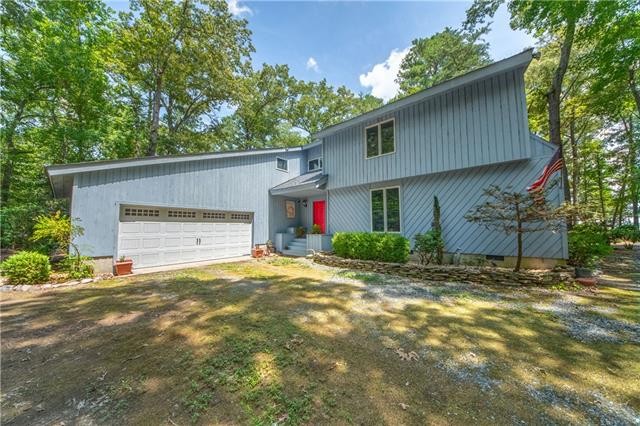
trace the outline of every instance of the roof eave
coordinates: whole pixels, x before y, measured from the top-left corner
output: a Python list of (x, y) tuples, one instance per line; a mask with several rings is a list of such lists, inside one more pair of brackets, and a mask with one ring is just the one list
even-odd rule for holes
[(121, 168), (145, 166), (159, 164), (209, 160), (248, 156), (301, 151), (306, 148), (301, 146), (288, 148), (278, 148), (250, 151), (221, 152), (217, 153), (200, 154), (196, 154), (177, 156), (151, 157), (132, 158), (119, 160), (109, 160), (46, 166), (45, 169), (49, 177), (104, 170), (108, 170)]
[(533, 47), (518, 54), (493, 63), (484, 67), (454, 78), (401, 99), (390, 103), (361, 115), (322, 130), (312, 135), (312, 139), (323, 138), (329, 135), (366, 121), (386, 114), (429, 98), (475, 82), (489, 78), (493, 76), (510, 70), (528, 66), (528, 65), (534, 57)]

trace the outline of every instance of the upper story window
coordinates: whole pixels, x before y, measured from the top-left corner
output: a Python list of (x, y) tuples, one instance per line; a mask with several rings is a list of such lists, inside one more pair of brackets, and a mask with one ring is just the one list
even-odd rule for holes
[(308, 171), (321, 170), (323, 167), (322, 158), (317, 158), (308, 161)]
[(395, 145), (394, 118), (365, 128), (366, 158), (372, 158), (378, 156), (395, 152)]
[(288, 171), (288, 160), (284, 159), (278, 157), (277, 159), (276, 157), (276, 169), (279, 170), (284, 171)]

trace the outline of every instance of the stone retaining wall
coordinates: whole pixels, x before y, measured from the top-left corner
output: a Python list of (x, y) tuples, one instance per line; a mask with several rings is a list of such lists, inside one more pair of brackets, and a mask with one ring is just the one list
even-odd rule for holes
[(489, 285), (522, 286), (550, 286), (561, 282), (570, 283), (574, 281), (572, 268), (560, 267), (550, 271), (537, 271), (515, 272), (509, 269), (492, 267), (481, 267), (438, 265), (422, 265), (410, 263), (402, 264), (339, 258), (341, 257), (319, 254), (315, 254), (312, 259), (317, 263), (329, 266), (396, 275), (411, 278), (430, 281), (467, 282)]

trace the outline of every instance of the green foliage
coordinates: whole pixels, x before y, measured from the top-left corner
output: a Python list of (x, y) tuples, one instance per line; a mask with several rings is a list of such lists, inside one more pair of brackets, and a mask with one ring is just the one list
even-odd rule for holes
[(209, 114), (224, 103), (237, 101), (236, 94), (242, 90), (238, 76), (243, 71), (249, 69), (248, 56), (253, 49), (250, 40), (250, 33), (245, 20), (233, 18), (224, 2), (203, 1), (177, 2), (170, 0), (132, 0), (129, 12), (121, 14), (114, 49), (116, 70), (129, 105), (139, 117), (141, 127), (148, 129), (148, 142), (140, 154), (152, 155), (182, 152), (201, 142), (195, 135), (207, 129), (211, 120)]
[(592, 267), (601, 258), (611, 253), (612, 249), (609, 243), (607, 233), (601, 226), (593, 224), (580, 224), (574, 226), (569, 233), (569, 260), (570, 264), (580, 267)]
[(0, 269), (4, 276), (8, 277), (8, 282), (13, 285), (28, 285), (44, 283), (49, 279), (51, 269), (48, 256), (35, 252), (27, 251), (23, 251), (9, 257), (0, 264)]
[(354, 259), (383, 261), (384, 262), (406, 263), (408, 260), (410, 248), (409, 240), (399, 234), (385, 233), (351, 232), (341, 232), (334, 234), (332, 241), (334, 251), (337, 256)]
[(305, 236), (306, 232), (306, 228), (300, 226), (295, 229), (295, 234), (296, 238), (301, 238)]
[(426, 38), (420, 38), (413, 40), (409, 52), (402, 61), (397, 80), (400, 86), (401, 97), (435, 85), (483, 66), (491, 63), (488, 51), (489, 44), (478, 40), (477, 36), (447, 27), (443, 31)]
[(75, 251), (76, 256), (79, 256), (79, 250), (73, 242), (75, 238), (84, 234), (84, 229), (80, 226), (72, 222), (72, 220), (59, 211), (50, 216), (44, 215), (39, 216), (36, 220), (31, 238), (34, 241), (49, 241), (57, 244), (58, 248), (66, 251), (69, 246)]
[(419, 256), (421, 264), (429, 264), (433, 260), (438, 258), (438, 252), (442, 250), (444, 246), (444, 242), (439, 231), (433, 229), (423, 234), (418, 233), (414, 237), (415, 242), (414, 249)]
[(314, 224), (311, 228), (311, 234), (322, 234), (322, 230), (320, 226), (318, 224)]
[(68, 278), (73, 279), (78, 279), (92, 277), (94, 273), (93, 266), (88, 262), (90, 258), (83, 256), (67, 256), (62, 260), (61, 264), (62, 268), (67, 274)]
[(49, 240), (57, 244), (62, 248), (68, 247), (71, 237), (71, 231), (72, 227), (70, 219), (60, 213), (62, 212), (56, 212), (54, 215), (50, 216), (43, 215), (38, 217), (33, 228), (33, 232), (31, 239), (35, 241), (45, 240)]
[(640, 241), (640, 230), (633, 225), (622, 225), (613, 229), (608, 233), (612, 241), (617, 242), (623, 242), (626, 249), (633, 249), (633, 244)]
[(352, 117), (382, 106), (382, 101), (370, 95), (357, 95), (343, 85), (335, 89), (323, 79), (319, 82), (312, 82), (298, 81), (292, 82), (292, 97), (287, 114), (287, 118), (294, 127), (301, 129), (309, 134), (313, 134), (323, 129)]

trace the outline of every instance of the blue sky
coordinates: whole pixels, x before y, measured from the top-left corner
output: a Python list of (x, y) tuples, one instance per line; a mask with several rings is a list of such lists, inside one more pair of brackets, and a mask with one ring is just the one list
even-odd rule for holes
[[(356, 92), (370, 93), (388, 99), (395, 94), (395, 75), (403, 55), (413, 39), (431, 35), (449, 26), (456, 28), (461, 25), (470, 2), (439, 2), (433, 1), (411, 2), (373, 1), (361, 2), (305, 1), (291, 2), (227, 0), (232, 13), (248, 20), (256, 50), (252, 57), (255, 66), (265, 63), (274, 64), (288, 64), (293, 75), (297, 78), (308, 80), (319, 80), (325, 77), (331, 85), (345, 85)], [(522, 32), (517, 32), (509, 29), (507, 12), (504, 7), (496, 15), (491, 33), (485, 38), (491, 45), (490, 53), (493, 59), (497, 60), (517, 53), (534, 45), (534, 39)], [(107, 1), (108, 5), (120, 11), (128, 7), (128, 1)]]

